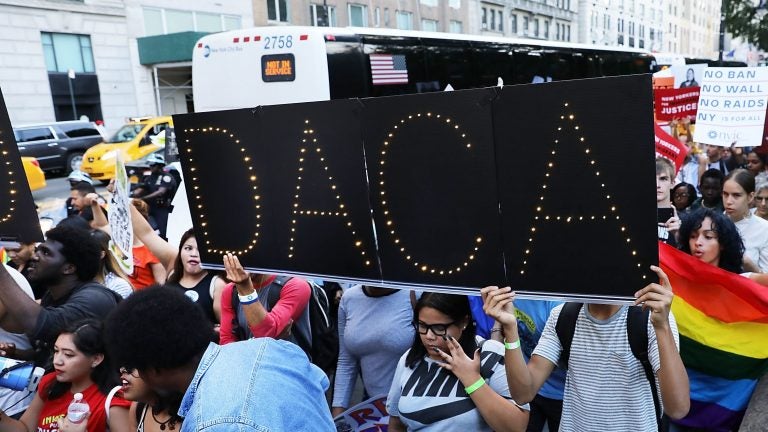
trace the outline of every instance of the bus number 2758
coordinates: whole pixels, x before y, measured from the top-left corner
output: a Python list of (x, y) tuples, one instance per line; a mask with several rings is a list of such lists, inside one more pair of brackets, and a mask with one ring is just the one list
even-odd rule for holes
[(276, 36), (266, 37), (265, 40), (264, 49), (291, 48), (292, 46), (292, 35), (286, 35), (288, 36), (282, 35), (284, 36)]

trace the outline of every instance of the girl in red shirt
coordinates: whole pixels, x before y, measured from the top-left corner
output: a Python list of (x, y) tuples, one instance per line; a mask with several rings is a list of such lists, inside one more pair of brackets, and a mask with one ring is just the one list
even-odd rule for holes
[[(112, 391), (119, 382), (115, 370), (110, 366), (102, 338), (102, 322), (92, 319), (77, 322), (59, 335), (54, 346), (53, 366), (55, 370), (42, 378), (37, 393), (29, 407), (19, 421), (9, 417), (0, 410), (0, 432), (47, 432), (65, 430), (68, 425), (66, 418), (67, 410), (76, 393), (82, 393), (84, 401), (88, 403), (90, 410), (87, 427), (87, 432), (104, 432), (108, 425), (111, 432), (128, 432), (128, 408), (130, 403)], [(109, 413), (104, 409), (108, 403)]]

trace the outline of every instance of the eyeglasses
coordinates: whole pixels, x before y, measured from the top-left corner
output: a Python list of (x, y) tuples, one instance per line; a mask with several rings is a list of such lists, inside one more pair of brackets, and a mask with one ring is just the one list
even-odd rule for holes
[(138, 372), (137, 369), (133, 368), (127, 369), (129, 368), (124, 367), (120, 367), (119, 369), (119, 373), (121, 376), (124, 375), (130, 375), (135, 378), (139, 378)]
[(439, 324), (427, 324), (419, 321), (417, 322), (413, 322), (413, 326), (415, 327), (419, 334), (426, 335), (430, 329), (435, 336), (443, 336), (447, 334), (448, 327), (456, 323), (454, 322)]
[(687, 192), (683, 192), (681, 193), (676, 193), (672, 196), (677, 197), (689, 197), (689, 194)]
[(760, 202), (767, 201), (768, 201), (768, 197), (755, 196), (755, 200)]

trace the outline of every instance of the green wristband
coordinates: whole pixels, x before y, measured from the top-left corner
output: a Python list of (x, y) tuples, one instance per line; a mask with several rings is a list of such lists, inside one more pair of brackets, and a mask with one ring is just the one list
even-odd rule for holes
[(485, 384), (485, 380), (481, 377), (480, 379), (471, 385), (467, 387), (465, 387), (465, 391), (467, 395), (469, 395), (481, 387)]
[(504, 343), (506, 350), (513, 350), (519, 348), (521, 345), (519, 338), (517, 341), (510, 343), (505, 340)]

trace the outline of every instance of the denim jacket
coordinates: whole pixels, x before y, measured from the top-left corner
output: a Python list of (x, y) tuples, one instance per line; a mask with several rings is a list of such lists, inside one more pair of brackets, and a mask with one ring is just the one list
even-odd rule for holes
[(302, 350), (290, 342), (268, 338), (257, 338), (221, 346), (211, 343), (205, 351), (190, 385), (185, 393), (178, 414), (185, 419), (180, 432), (215, 431), (336, 431), (324, 393), (329, 385), (328, 378), (319, 368), (311, 364)]

